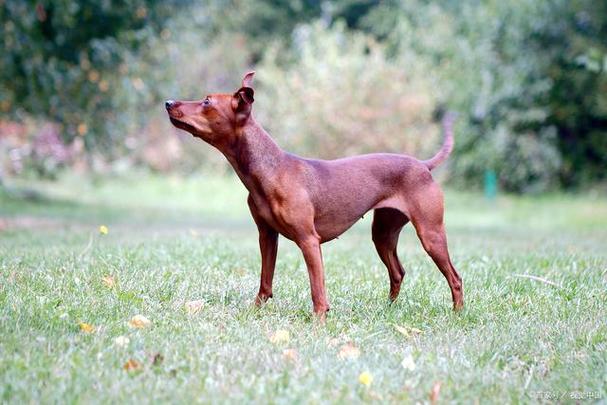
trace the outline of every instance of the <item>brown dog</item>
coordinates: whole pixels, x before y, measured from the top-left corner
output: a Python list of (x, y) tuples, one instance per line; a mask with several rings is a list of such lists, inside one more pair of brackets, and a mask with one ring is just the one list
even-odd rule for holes
[(252, 82), (254, 72), (249, 72), (243, 78), (242, 87), (233, 94), (211, 94), (198, 101), (166, 101), (165, 105), (172, 123), (215, 147), (224, 154), (249, 192), (248, 205), (259, 231), (259, 241), (262, 259), (260, 288), (255, 302), (259, 305), (271, 297), (279, 233), (296, 243), (303, 253), (309, 274), (314, 312), (323, 319), (329, 308), (325, 287), (321, 244), (338, 237), (370, 210), (374, 210), (372, 238), (381, 259), (388, 269), (390, 281), (390, 300), (397, 299), (405, 272), (398, 258), (396, 249), (400, 231), (407, 222), (412, 221), (424, 248), (446, 278), (452, 293), (453, 307), (457, 310), (463, 308), (463, 292), (461, 279), (450, 260), (443, 222), (443, 193), (429, 172), (448, 157), (453, 147), (452, 118), (448, 113), (444, 120), (445, 141), (440, 151), (431, 159), (424, 161), (400, 154), (370, 154), (329, 161), (302, 158), (283, 151), (254, 119), (251, 113), (254, 97)]

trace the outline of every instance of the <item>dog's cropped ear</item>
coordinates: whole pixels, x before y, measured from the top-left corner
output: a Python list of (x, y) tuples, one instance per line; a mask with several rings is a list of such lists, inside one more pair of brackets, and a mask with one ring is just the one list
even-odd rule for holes
[(239, 103), (242, 101), (248, 104), (252, 104), (254, 101), (254, 90), (250, 87), (242, 87), (234, 93), (234, 97), (238, 99)]
[(232, 98), (232, 107), (236, 115), (237, 122), (242, 122), (249, 117), (254, 99), (254, 90), (250, 87), (242, 87), (235, 92)]
[(242, 81), (242, 87), (247, 87), (252, 89), (253, 87), (252, 83), (255, 72), (256, 71), (251, 71), (247, 73), (246, 73)]
[(253, 77), (256, 72), (251, 71), (246, 73), (242, 81), (242, 87), (234, 93), (232, 101), (232, 107), (236, 114), (237, 122), (242, 122), (249, 117), (254, 99), (254, 90), (252, 86)]

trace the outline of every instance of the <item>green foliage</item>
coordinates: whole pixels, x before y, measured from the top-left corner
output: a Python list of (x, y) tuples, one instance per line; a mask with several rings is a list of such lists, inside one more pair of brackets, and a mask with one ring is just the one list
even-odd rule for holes
[(510, 191), (544, 191), (560, 182), (571, 185), (590, 179), (604, 179), (607, 109), (605, 85), (607, 79), (605, 61), (607, 50), (605, 46), (607, 17), (604, 3), (589, 1), (536, 2), (531, 0), (512, 3), (493, 1), (480, 3), (464, 2), (455, 7), (448, 1), (428, 5), (422, 2), (388, 2), (374, 9), (364, 20), (363, 27), (392, 45), (396, 55), (411, 52), (435, 64), (431, 72), (441, 79), (444, 103), (463, 113), (454, 159), (454, 178), (467, 183), (477, 183), (486, 168), (497, 170), (502, 186)]
[(253, 39), (250, 43), (250, 52), (253, 59), (257, 60), (261, 58), (268, 43), (277, 40), (288, 39), (295, 27), (299, 24), (308, 22), (321, 16), (322, 5), (320, 1), (314, 0), (218, 0), (213, 2), (217, 7), (213, 10), (219, 13), (213, 17), (215, 30), (223, 30), (227, 28), (232, 31), (244, 33), (249, 38)]
[(329, 158), (379, 151), (406, 153), (414, 155), (432, 155), (438, 147), (437, 130), (432, 121), (435, 104), (432, 82), (426, 78), (423, 64), (412, 65), (404, 70), (406, 60), (387, 59), (385, 47), (367, 35), (347, 31), (344, 25), (339, 23), (328, 29), (318, 24), (302, 26), (295, 32), (289, 60), (284, 62), (284, 49), (278, 46), (267, 50), (265, 59), (258, 65), (259, 87), (255, 108), (256, 112), (282, 145), (299, 153)]
[(4, 44), (1, 56), (0, 82), (2, 86), (0, 106), (4, 112), (41, 116), (64, 125), (64, 138), (72, 138), (77, 135), (85, 136), (86, 141), (93, 146), (101, 146), (106, 150), (112, 150), (111, 143), (119, 133), (110, 124), (116, 121), (119, 113), (115, 107), (112, 96), (121, 76), (125, 76), (129, 71), (128, 65), (124, 64), (124, 53), (145, 46), (179, 5), (188, 3), (176, 0), (148, 1), (138, 0), (116, 1), (72, 0), (42, 1), (5, 0), (0, 3), (0, 33)]
[(553, 83), (547, 102), (551, 111), (550, 122), (558, 128), (559, 147), (563, 154), (561, 178), (566, 186), (589, 180), (606, 180), (607, 173), (607, 3), (587, 0), (575, 1), (563, 1), (553, 15), (553, 21), (547, 23), (536, 40), (546, 54), (552, 56), (545, 68), (545, 73)]
[[(82, 135), (89, 153), (118, 157), (128, 153), (134, 163), (150, 164), (148, 144), (160, 145), (159, 151), (167, 150), (163, 136), (169, 129), (161, 106), (163, 98), (198, 97), (210, 91), (233, 91), (245, 69), (257, 68), (260, 87), (256, 109), (276, 137), (301, 153), (336, 157), (341, 143), (348, 143), (347, 154), (383, 149), (425, 154), (428, 150), (425, 145), (410, 146), (412, 139), (421, 133), (436, 134), (429, 112), (445, 107), (459, 112), (456, 147), (448, 169), (454, 181), (467, 186), (479, 187), (486, 169), (496, 170), (502, 189), (518, 192), (540, 192), (560, 185), (573, 186), (606, 179), (607, 148), (607, 3), (588, 0), (540, 2), (534, 0), (504, 1), (344, 0), (325, 2), (306, 0), (212, 0), (201, 3), (177, 1), (83, 1), (67, 0), (48, 2), (5, 0), (0, 3), (1, 31), (4, 51), (0, 56), (0, 110), (22, 120), (30, 116), (60, 124), (62, 137), (68, 141)], [(180, 141), (173, 149), (180, 150), (152, 168), (194, 168), (202, 162), (217, 161), (214, 154)], [(420, 110), (401, 108), (412, 91), (425, 100)], [(431, 135), (424, 142), (436, 142)], [(388, 101), (379, 101), (382, 92)], [(356, 76), (366, 77), (358, 84)]]
[[(497, 171), (502, 187), (509, 190), (524, 191), (546, 189), (555, 183), (558, 169), (559, 154), (553, 145), (554, 140), (549, 129), (537, 131), (546, 123), (547, 110), (540, 105), (530, 106), (523, 101), (543, 96), (549, 87), (545, 81), (537, 80), (530, 84), (531, 77), (536, 75), (536, 66), (532, 63), (534, 50), (520, 45), (524, 39), (528, 21), (540, 14), (532, 1), (506, 5), (500, 2), (488, 2), (478, 5), (465, 2), (455, 9), (447, 2), (429, 5), (421, 2), (393, 3), (376, 9), (366, 18), (365, 23), (369, 30), (392, 46), (395, 55), (412, 54), (415, 60), (424, 60), (431, 67), (429, 71), (439, 81), (441, 100), (445, 105), (460, 112), (460, 120), (457, 130), (455, 154), (451, 169), (454, 178), (469, 185), (479, 185), (484, 172), (489, 169)], [(388, 18), (393, 27), (377, 24), (378, 19), (386, 19), (388, 15), (400, 15), (400, 18)]]

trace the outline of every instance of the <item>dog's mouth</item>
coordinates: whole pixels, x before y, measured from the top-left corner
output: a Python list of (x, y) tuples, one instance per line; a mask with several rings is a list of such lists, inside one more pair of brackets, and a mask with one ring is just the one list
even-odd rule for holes
[(179, 119), (169, 116), (170, 120), (173, 125), (178, 128), (194, 134), (196, 133), (196, 129), (191, 125), (179, 120)]

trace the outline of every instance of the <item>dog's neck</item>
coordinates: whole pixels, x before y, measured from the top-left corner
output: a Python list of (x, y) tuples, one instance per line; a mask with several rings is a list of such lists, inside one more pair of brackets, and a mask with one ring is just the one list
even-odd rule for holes
[(236, 136), (233, 143), (224, 153), (224, 154), (246, 187), (251, 191), (255, 187), (255, 183), (269, 177), (277, 168), (285, 153), (274, 141), (266, 131), (250, 116), (245, 124), (236, 131)]

